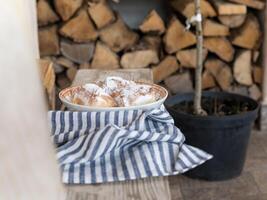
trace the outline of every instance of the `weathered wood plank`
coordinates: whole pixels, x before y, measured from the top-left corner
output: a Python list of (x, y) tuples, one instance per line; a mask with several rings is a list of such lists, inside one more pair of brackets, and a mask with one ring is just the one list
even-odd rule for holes
[(119, 76), (129, 80), (142, 81), (149, 82), (153, 82), (153, 77), (152, 73), (150, 69), (128, 69), (108, 70), (88, 69), (84, 69), (86, 70), (79, 70), (77, 73), (75, 78), (73, 82), (73, 85), (81, 85), (87, 83), (94, 82), (98, 80), (104, 80), (106, 77), (111, 76)]
[(171, 200), (170, 193), (168, 182), (168, 177), (158, 177), (156, 178), (150, 178), (142, 179), (135, 181), (130, 181), (111, 183), (94, 185), (74, 186), (68, 186), (68, 196), (67, 200), (90, 200), (94, 199), (101, 200), (157, 200), (155, 199), (164, 200)]

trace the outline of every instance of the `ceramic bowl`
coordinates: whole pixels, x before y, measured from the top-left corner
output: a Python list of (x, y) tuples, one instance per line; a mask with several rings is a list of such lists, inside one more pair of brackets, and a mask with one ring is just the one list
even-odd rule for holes
[(137, 106), (119, 107), (94, 107), (81, 105), (75, 104), (69, 101), (68, 98), (72, 93), (72, 89), (73, 90), (77, 89), (77, 87), (83, 87), (81, 86), (77, 86), (69, 87), (63, 90), (59, 93), (59, 97), (60, 99), (67, 108), (72, 111), (98, 111), (109, 111), (136, 110), (149, 110), (151, 109), (160, 107), (164, 102), (166, 99), (168, 95), (168, 93), (166, 89), (158, 85), (154, 84), (151, 84), (143, 83), (141, 84), (146, 84), (151, 86), (156, 90), (157, 90), (160, 97), (159, 100), (158, 100), (154, 102), (142, 105)]

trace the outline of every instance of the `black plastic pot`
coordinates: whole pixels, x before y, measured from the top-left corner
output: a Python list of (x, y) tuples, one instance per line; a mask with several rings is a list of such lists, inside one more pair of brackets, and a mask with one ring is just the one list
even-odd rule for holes
[(233, 99), (246, 102), (250, 105), (251, 109), (250, 111), (240, 114), (218, 117), (220, 116), (197, 116), (185, 113), (179, 112), (172, 108), (173, 105), (186, 101), (192, 101), (193, 97), (193, 94), (180, 94), (169, 98), (165, 103), (166, 107), (174, 119), (177, 127), (181, 129), (185, 136), (187, 144), (197, 147), (213, 155), (213, 158), (202, 165), (186, 173), (186, 175), (192, 178), (204, 179), (212, 181), (219, 180), (227, 180), (239, 176), (242, 172), (246, 156), (246, 153), (252, 127), (258, 113), (258, 103), (250, 98), (240, 95), (221, 92), (204, 92), (202, 96), (220, 99)]

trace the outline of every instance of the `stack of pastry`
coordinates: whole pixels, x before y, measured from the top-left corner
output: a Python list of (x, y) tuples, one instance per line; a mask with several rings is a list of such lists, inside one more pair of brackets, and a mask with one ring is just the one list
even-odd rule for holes
[(81, 105), (97, 107), (123, 107), (143, 105), (157, 101), (159, 97), (156, 90), (150, 85), (144, 84), (140, 84), (133, 81), (129, 81), (118, 77), (108, 77), (105, 81), (94, 84), (87, 84), (79, 88), (72, 92), (71, 99), (72, 103)]

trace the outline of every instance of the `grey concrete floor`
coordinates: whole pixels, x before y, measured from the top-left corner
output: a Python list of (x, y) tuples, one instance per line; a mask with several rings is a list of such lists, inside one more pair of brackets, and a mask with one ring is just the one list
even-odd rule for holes
[(247, 157), (244, 170), (241, 176), (235, 179), (226, 181), (214, 182), (210, 182), (191, 179), (183, 176), (175, 176), (169, 177), (169, 181), (171, 192), (172, 200), (267, 200), (267, 132), (262, 132), (254, 131), (252, 134), (247, 154)]

